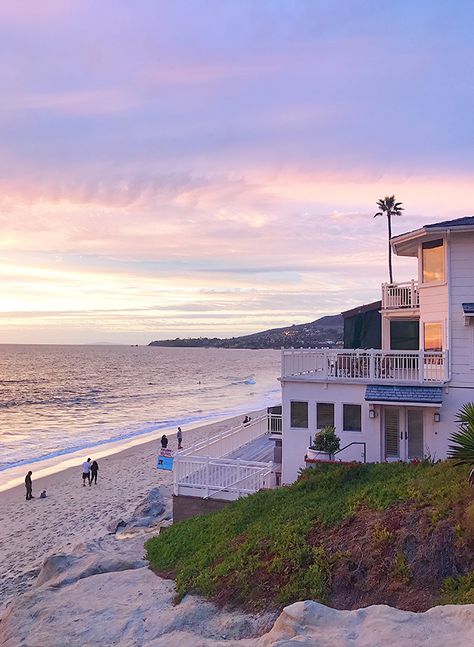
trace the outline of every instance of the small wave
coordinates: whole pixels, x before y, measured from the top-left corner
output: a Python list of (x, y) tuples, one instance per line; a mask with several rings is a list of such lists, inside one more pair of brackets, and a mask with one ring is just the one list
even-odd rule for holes
[(231, 382), (231, 385), (235, 385), (244, 384), (251, 385), (256, 384), (256, 381), (254, 375), (251, 375), (246, 377), (237, 379)]

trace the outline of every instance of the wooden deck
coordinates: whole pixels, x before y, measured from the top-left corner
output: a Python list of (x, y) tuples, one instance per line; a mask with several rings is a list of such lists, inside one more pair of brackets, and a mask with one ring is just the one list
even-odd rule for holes
[(274, 449), (275, 444), (273, 440), (271, 440), (269, 435), (265, 435), (241, 447), (225, 456), (225, 458), (234, 459), (240, 459), (250, 461), (268, 462), (273, 461)]

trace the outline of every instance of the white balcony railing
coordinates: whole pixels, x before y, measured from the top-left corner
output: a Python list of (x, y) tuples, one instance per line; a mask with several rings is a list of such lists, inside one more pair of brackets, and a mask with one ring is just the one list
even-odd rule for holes
[(307, 349), (282, 349), (281, 378), (296, 377), (304, 377), (312, 381), (327, 381), (377, 383), (408, 383), (415, 384), (432, 383), (442, 384), (448, 380), (448, 352), (359, 350)]
[(233, 500), (254, 493), (261, 489), (275, 487), (275, 475), (273, 471), (273, 462), (261, 462), (227, 458), (229, 454), (263, 436), (275, 433), (281, 433), (282, 425), (282, 415), (265, 414), (245, 424), (241, 423), (221, 433), (208, 437), (177, 453), (174, 460), (174, 495)]
[(399, 309), (415, 309), (419, 308), (419, 297), (418, 282), (414, 280), (410, 280), (412, 281), (399, 283), (386, 283), (382, 284), (382, 310)]
[(174, 467), (174, 495), (191, 496), (203, 498), (214, 498), (226, 500), (235, 500), (263, 489), (275, 487), (275, 478), (273, 472), (273, 463), (246, 461), (239, 459), (213, 458), (206, 456), (180, 456)]
[(266, 414), (252, 420), (246, 424), (241, 423), (221, 433), (209, 436), (198, 442), (179, 452), (178, 456), (180, 459), (186, 456), (206, 456), (216, 458), (226, 456), (241, 447), (268, 433), (269, 427), (268, 416)]

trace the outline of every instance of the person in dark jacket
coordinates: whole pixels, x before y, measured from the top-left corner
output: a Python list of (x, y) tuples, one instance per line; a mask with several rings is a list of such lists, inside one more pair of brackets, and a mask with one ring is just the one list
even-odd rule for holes
[(91, 465), (90, 469), (91, 475), (91, 483), (93, 483), (97, 484), (97, 479), (99, 468), (98, 464), (96, 460), (94, 460)]
[(168, 445), (168, 439), (166, 435), (164, 433), (163, 436), (161, 438), (161, 447), (164, 449), (166, 449)]
[(178, 446), (178, 450), (181, 449), (182, 449), (182, 444), (183, 436), (182, 432), (181, 427), (178, 427), (177, 436)]
[(26, 496), (26, 500), (29, 500), (33, 498), (32, 491), (32, 480), (31, 476), (33, 471), (29, 471), (26, 476), (25, 478)]

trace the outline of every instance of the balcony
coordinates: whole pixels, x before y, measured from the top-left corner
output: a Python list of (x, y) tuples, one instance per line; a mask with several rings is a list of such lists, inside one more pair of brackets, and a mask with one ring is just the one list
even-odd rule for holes
[(419, 309), (419, 296), (418, 281), (412, 280), (408, 282), (396, 283), (386, 283), (382, 284), (382, 310), (415, 309)]
[(281, 378), (299, 378), (306, 381), (353, 383), (408, 384), (442, 384), (448, 380), (448, 352), (359, 350), (307, 349), (282, 349)]

